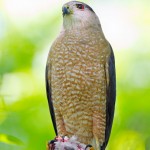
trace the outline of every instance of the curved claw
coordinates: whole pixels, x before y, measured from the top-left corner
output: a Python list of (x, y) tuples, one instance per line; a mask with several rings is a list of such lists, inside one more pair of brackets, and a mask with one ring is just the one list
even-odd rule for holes
[(55, 138), (54, 140), (49, 141), (48, 144), (54, 144), (54, 142), (56, 142)]
[(93, 145), (88, 144), (85, 148), (85, 150), (93, 150), (95, 149), (91, 146)]
[(55, 145), (56, 139), (49, 141), (47, 145), (47, 150), (55, 150)]

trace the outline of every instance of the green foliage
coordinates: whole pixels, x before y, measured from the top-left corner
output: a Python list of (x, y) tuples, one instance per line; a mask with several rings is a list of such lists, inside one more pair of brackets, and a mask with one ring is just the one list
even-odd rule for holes
[[(46, 144), (48, 140), (53, 139), (55, 135), (49, 113), (48, 103), (47, 102), (45, 88), (45, 79), (44, 79), (46, 59), (51, 43), (59, 32), (60, 26), (60, 20), (61, 16), (59, 11), (55, 14), (46, 11), (46, 15), (41, 13), (38, 17), (34, 17), (30, 20), (25, 21), (21, 23), (19, 19), (14, 21), (5, 6), (3, 9), (3, 13), (0, 12), (0, 149), (5, 150), (42, 150), (46, 149)], [(150, 150), (150, 98), (149, 94), (150, 88), (150, 68), (149, 70), (150, 62), (150, 54), (148, 42), (149, 36), (146, 32), (144, 33), (141, 31), (146, 31), (148, 25), (150, 25), (150, 21), (145, 17), (145, 13), (143, 12), (144, 15), (138, 20), (135, 19), (136, 26), (140, 31), (140, 36), (137, 42), (133, 43), (132, 47), (126, 48), (119, 50), (114, 49), (116, 58), (117, 80), (117, 101), (114, 122), (111, 136), (107, 150)], [(147, 7), (142, 3), (143, 10)], [(148, 8), (146, 10), (147, 14), (150, 13)]]
[(11, 144), (22, 145), (23, 144), (22, 141), (21, 141), (17, 138), (16, 137), (4, 134), (0, 134), (0, 142), (6, 143), (7, 144)]

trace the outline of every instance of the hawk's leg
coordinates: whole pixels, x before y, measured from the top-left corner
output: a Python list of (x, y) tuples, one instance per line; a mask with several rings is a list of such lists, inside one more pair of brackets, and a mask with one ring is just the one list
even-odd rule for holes
[(106, 123), (105, 119), (106, 121), (105, 116), (106, 118), (105, 112), (104, 112), (101, 110), (97, 111), (95, 111), (93, 115), (93, 127), (94, 143), (96, 145), (92, 145), (94, 146), (96, 150), (99, 150), (101, 145), (102, 145), (105, 139), (105, 121)]
[(67, 132), (65, 126), (64, 120), (60, 112), (57, 110), (55, 114), (56, 116), (56, 122), (57, 126), (58, 136), (66, 136), (67, 134)]

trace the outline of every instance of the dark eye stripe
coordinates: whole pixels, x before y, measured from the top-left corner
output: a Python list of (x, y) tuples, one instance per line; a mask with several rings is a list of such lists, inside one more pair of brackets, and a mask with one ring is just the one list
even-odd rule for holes
[(80, 4), (76, 4), (76, 6), (78, 9), (82, 9), (83, 10), (84, 9), (84, 5)]
[[(88, 5), (82, 2), (81, 6), (83, 4), (84, 7), (90, 10), (91, 12), (95, 13), (94, 10)], [(81, 2), (78, 1), (70, 1), (75, 3), (81, 3)], [(77, 4), (76, 4), (77, 5)], [(77, 7), (77, 6), (76, 6)]]
[(92, 8), (90, 6), (86, 5), (86, 9), (87, 7), (90, 11), (94, 12)]

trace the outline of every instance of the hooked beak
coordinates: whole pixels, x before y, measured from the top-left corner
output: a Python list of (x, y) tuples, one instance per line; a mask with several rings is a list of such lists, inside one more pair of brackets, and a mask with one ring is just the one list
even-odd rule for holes
[(63, 13), (63, 16), (71, 14), (70, 13), (69, 7), (64, 6), (62, 9)]

